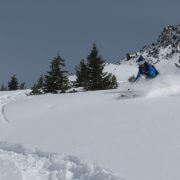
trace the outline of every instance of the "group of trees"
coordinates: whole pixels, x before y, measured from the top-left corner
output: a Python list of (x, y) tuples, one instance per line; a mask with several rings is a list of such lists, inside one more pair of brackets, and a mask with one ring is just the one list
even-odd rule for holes
[[(50, 68), (45, 75), (41, 75), (37, 82), (33, 85), (31, 95), (43, 94), (48, 93), (64, 93), (68, 91), (66, 90), (72, 89), (73, 93), (77, 87), (83, 87), (85, 91), (86, 90), (97, 90), (112, 89), (117, 88), (118, 84), (115, 76), (109, 73), (104, 72), (104, 70), (105, 62), (101, 56), (100, 56), (95, 43), (94, 43), (92, 48), (86, 60), (81, 60), (79, 66), (76, 67), (75, 72), (76, 76), (76, 80), (73, 84), (69, 82), (68, 76), (68, 72), (65, 70), (65, 61), (59, 54), (55, 57), (52, 60), (50, 64)], [(25, 83), (21, 83), (19, 86), (18, 80), (14, 74), (8, 84), (8, 88), (3, 85), (2, 86), (1, 90), (10, 90), (25, 89)]]
[(21, 90), (26, 89), (25, 82), (21, 83), (19, 83), (17, 78), (16, 75), (13, 75), (8, 83), (8, 85), (7, 86), (3, 84), (2, 85), (0, 89), (0, 91), (4, 91), (11, 90), (9, 91), (14, 90)]
[(68, 76), (68, 72), (64, 70), (65, 66), (65, 61), (61, 58), (59, 54), (55, 57), (53, 59), (50, 65), (50, 69), (46, 74), (41, 76), (32, 88), (31, 96), (32, 95), (48, 93), (63, 93), (67, 91), (68, 89), (72, 88), (83, 87), (85, 91), (86, 90), (97, 90), (112, 89), (117, 88), (118, 84), (115, 76), (109, 73), (104, 72), (103, 69), (104, 71), (105, 62), (101, 56), (100, 56), (95, 43), (94, 43), (91, 51), (86, 60), (81, 60), (80, 64), (76, 67), (75, 72), (76, 70), (76, 80), (73, 85), (69, 83)]

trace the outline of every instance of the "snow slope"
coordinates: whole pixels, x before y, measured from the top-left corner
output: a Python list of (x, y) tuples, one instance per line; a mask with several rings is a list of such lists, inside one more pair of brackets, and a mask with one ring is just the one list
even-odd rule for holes
[[(67, 94), (38, 96), (30, 97), (23, 97), (6, 105), (5, 114), (10, 123), (1, 123), (1, 140), (7, 142), (24, 144), (33, 147), (38, 147), (44, 151), (55, 152), (61, 154), (68, 154), (79, 157), (81, 159), (89, 159), (108, 169), (111, 169), (120, 175), (115, 176), (109, 171), (104, 171), (104, 169), (96, 170), (92, 172), (89, 168), (91, 165), (84, 164), (86, 170), (82, 170), (79, 176), (75, 175), (76, 179), (94, 179), (116, 179), (120, 176), (128, 180), (157, 180), (161, 179), (166, 180), (179, 180), (180, 176), (179, 168), (180, 164), (180, 145), (179, 141), (180, 135), (180, 123), (179, 119), (180, 115), (179, 109), (180, 103), (180, 79), (177, 72), (174, 72), (167, 77), (160, 77), (156, 80), (150, 82), (151, 91), (147, 91), (144, 97), (129, 99), (120, 98), (121, 88), (116, 90), (89, 92), (83, 92)], [(31, 154), (31, 152), (26, 154), (22, 150), (17, 151), (12, 147), (6, 148), (1, 144), (1, 157), (9, 160), (7, 161), (1, 161), (4, 169), (9, 169), (15, 177), (21, 176), (28, 179), (68, 179), (73, 179), (73, 175), (78, 172), (74, 168), (64, 172), (63, 168), (67, 170), (69, 166), (73, 163), (78, 167), (78, 163), (68, 159), (69, 156), (65, 156), (68, 160), (65, 163), (62, 155), (58, 162), (63, 162), (59, 169), (55, 169), (56, 173), (56, 177), (50, 178), (47, 174), (55, 173), (48, 168), (51, 161), (48, 155), (42, 157), (37, 153)], [(131, 87), (137, 90), (137, 88), (148, 89), (149, 83), (141, 82)], [(101, 174), (97, 177), (97, 171)], [(126, 87), (131, 85), (124, 84)], [(70, 175), (64, 176), (70, 172)], [(26, 172), (24, 176), (23, 172)]]
[[(115, 90), (71, 93), (55, 95), (50, 94), (39, 96), (25, 96), (26, 91), (4, 92), (0, 92), (0, 180), (62, 180), (113, 180), (122, 178), (128, 180), (179, 180), (180, 176), (179, 165), (180, 167), (180, 129), (180, 113), (179, 109), (180, 103), (180, 69), (175, 67), (174, 63), (178, 61), (179, 54), (174, 54), (170, 60), (165, 58), (164, 54), (170, 50), (168, 48), (160, 51), (162, 54), (159, 62), (156, 66), (161, 74), (155, 79), (151, 81), (146, 81), (142, 78), (138, 83), (131, 84), (127, 82), (128, 77), (137, 73), (136, 58), (131, 61), (121, 63), (121, 65), (107, 64), (104, 71), (110, 72), (116, 75), (120, 86)], [(137, 98), (123, 98), (121, 95), (130, 88), (129, 94), (133, 93), (139, 96), (129, 96)], [(44, 153), (36, 149), (37, 148), (45, 152), (56, 152), (54, 153)], [(88, 159), (101, 165), (100, 166), (88, 161)], [(111, 173), (110, 169), (119, 174)]]
[[(95, 164), (91, 162), (81, 160), (74, 156), (69, 156), (64, 154), (46, 153), (40, 151), (34, 148), (25, 147), (20, 144), (12, 144), (4, 142), (0, 142), (0, 180), (62, 180), (85, 180), (83, 179), (92, 180), (105, 180), (103, 179), (112, 180), (120, 180), (119, 176), (115, 176), (111, 171), (102, 168)], [(6, 134), (10, 137), (13, 133), (12, 127), (14, 122), (11, 122), (6, 115), (6, 106), (14, 101), (22, 100), (26, 101), (32, 98), (25, 95), (30, 91), (26, 91), (19, 91), (1, 92), (0, 95), (0, 123), (1, 135)], [(25, 127), (29, 127), (31, 132), (28, 136), (32, 136), (33, 130), (28, 125)], [(23, 114), (26, 112), (18, 111), (17, 110), (16, 114)], [(15, 136), (12, 141), (18, 141)], [(17, 130), (24, 129), (24, 127), (21, 127), (15, 130)], [(24, 130), (24, 135), (21, 134), (22, 137), (27, 135)], [(9, 131), (8, 127), (11, 129)], [(14, 135), (18, 133), (16, 132)], [(37, 133), (40, 134), (40, 132)]]

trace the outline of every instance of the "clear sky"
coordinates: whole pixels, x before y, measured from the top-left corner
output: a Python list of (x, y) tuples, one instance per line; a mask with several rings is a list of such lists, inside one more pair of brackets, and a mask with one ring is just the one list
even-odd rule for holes
[(29, 86), (43, 73), (47, 71), (52, 57), (56, 55), (58, 50), (60, 50), (60, 55), (66, 60), (67, 68), (71, 73), (81, 59), (86, 57), (94, 41), (96, 42), (99, 50), (103, 57), (110, 62), (117, 62), (120, 58), (124, 57), (127, 52), (133, 52), (142, 48), (144, 45), (149, 44), (156, 40), (165, 25), (172, 24), (180, 24), (180, 0), (1, 0), (0, 5), (0, 83), (7, 82), (12, 74), (17, 74), (20, 81), (26, 81)]

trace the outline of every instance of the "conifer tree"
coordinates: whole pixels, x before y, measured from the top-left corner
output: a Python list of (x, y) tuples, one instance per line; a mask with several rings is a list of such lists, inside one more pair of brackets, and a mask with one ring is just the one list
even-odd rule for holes
[(87, 86), (88, 78), (88, 69), (86, 64), (84, 60), (81, 60), (79, 66), (80, 67), (76, 67), (76, 76), (77, 78), (75, 84), (76, 87), (85, 87)]
[(80, 67), (76, 68), (77, 82), (77, 84), (84, 87), (86, 91), (87, 90), (97, 90), (110, 89), (117, 88), (118, 84), (117, 83), (116, 77), (111, 74), (105, 73), (103, 72), (105, 64), (105, 62), (99, 54), (95, 43), (94, 42), (93, 47), (90, 53), (87, 57), (87, 63), (86, 63), (83, 61), (81, 61), (79, 66)]
[(25, 82), (24, 82), (20, 84), (19, 89), (22, 90), (26, 89)]
[(30, 95), (35, 95), (44, 94), (44, 77), (42, 74), (41, 76), (38, 80), (37, 83), (35, 83), (31, 89), (32, 89), (32, 93), (31, 91)]
[(16, 77), (16, 75), (13, 75), (11, 78), (10, 82), (8, 82), (8, 89), (11, 90), (18, 90), (19, 89), (19, 85), (18, 81)]
[(107, 73), (103, 80), (103, 85), (105, 88), (106, 89), (114, 89), (118, 87), (117, 79), (116, 78), (114, 74), (113, 76), (110, 72), (108, 75)]
[(50, 71), (47, 72), (47, 75), (45, 75), (45, 84), (44, 89), (46, 93), (52, 93), (65, 92), (68, 88), (68, 78), (66, 74), (68, 72), (63, 70), (63, 69), (65, 66), (65, 61), (61, 58), (59, 54), (58, 53), (57, 57), (54, 57), (50, 65)]
[(42, 89), (43, 91), (44, 85), (44, 76), (42, 74), (41, 76), (38, 80), (37, 83), (37, 87), (38, 89)]
[(0, 90), (2, 91), (6, 91), (7, 89), (7, 88), (3, 83)]
[(103, 89), (103, 79), (105, 75), (103, 72), (104, 67), (105, 65), (104, 61), (100, 55), (99, 57), (99, 54), (95, 42), (91, 51), (87, 58), (88, 74), (88, 83), (87, 87), (84, 87), (88, 90), (99, 90)]

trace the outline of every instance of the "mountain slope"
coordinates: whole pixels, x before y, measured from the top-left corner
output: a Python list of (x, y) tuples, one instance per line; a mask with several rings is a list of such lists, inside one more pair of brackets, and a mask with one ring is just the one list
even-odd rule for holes
[[(179, 140), (180, 135), (179, 110), (180, 86), (177, 85), (174, 89), (174, 86), (159, 88), (149, 92), (143, 98), (125, 99), (121, 99), (119, 90), (114, 90), (68, 94), (39, 96), (17, 100), (6, 106), (6, 116), (11, 124), (1, 124), (1, 139), (6, 142), (17, 142), (23, 144), (29, 144), (32, 146), (37, 147), (45, 151), (70, 154), (80, 157), (82, 159), (90, 159), (102, 166), (117, 172), (126, 179), (144, 180), (145, 179), (149, 180), (153, 179), (157, 180), (162, 179), (168, 180), (173, 179), (178, 180), (180, 176), (179, 171)], [(14, 151), (12, 148), (10, 151)]]
[[(119, 64), (106, 64), (105, 71), (112, 73), (116, 75), (119, 83), (119, 88), (114, 90), (72, 93), (52, 95), (50, 94), (39, 96), (25, 96), (26, 91), (6, 92), (0, 92), (0, 133), (1, 137), (0, 150), (0, 180), (62, 180), (109, 180), (120, 179), (119, 176), (129, 180), (179, 180), (180, 176), (179, 168), (180, 164), (180, 145), (179, 141), (180, 135), (180, 113), (179, 109), (180, 103), (180, 69), (174, 65), (179, 60), (178, 41), (178, 30), (175, 28), (166, 27), (156, 44), (145, 47), (142, 51), (132, 55), (129, 61), (125, 59)], [(136, 60), (141, 53), (147, 60), (156, 65), (161, 75), (151, 81), (147, 81), (142, 78), (138, 83), (131, 84), (126, 81), (130, 76), (137, 73), (137, 67)], [(108, 169), (118, 172), (118, 175), (114, 175), (111, 171), (101, 168), (97, 165), (80, 159), (89, 159)], [(121, 94), (129, 89), (130, 98), (124, 98)], [(47, 152), (56, 152), (54, 153), (44, 153), (35, 149), (37, 148)], [(74, 156), (61, 155), (65, 153)], [(74, 75), (70, 79), (75, 80)], [(24, 147), (29, 145), (31, 148)], [(175, 40), (171, 39), (176, 36)]]

